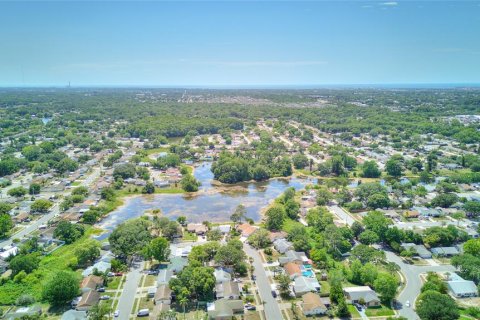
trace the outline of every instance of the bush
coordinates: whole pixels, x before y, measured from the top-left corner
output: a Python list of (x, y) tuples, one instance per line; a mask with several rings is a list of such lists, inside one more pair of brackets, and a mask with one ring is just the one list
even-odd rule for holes
[(34, 303), (35, 303), (35, 298), (32, 296), (28, 294), (24, 294), (17, 298), (17, 299), (15, 303), (18, 306), (28, 306)]

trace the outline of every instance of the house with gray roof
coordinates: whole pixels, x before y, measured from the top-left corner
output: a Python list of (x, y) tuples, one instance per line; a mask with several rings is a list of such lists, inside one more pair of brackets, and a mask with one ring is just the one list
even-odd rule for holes
[(72, 309), (71, 309), (62, 314), (61, 320), (87, 320), (87, 312), (85, 311), (79, 311)]
[(304, 252), (297, 252), (292, 250), (288, 250), (285, 254), (284, 256), (278, 258), (280, 265), (284, 265), (290, 262), (295, 262), (293, 263), (302, 264), (307, 263), (310, 261), (309, 260)]
[(296, 296), (299, 297), (309, 292), (317, 292), (320, 290), (321, 286), (316, 278), (307, 277), (303, 276), (299, 276), (294, 279), (293, 290)]
[(217, 285), (219, 283), (231, 281), (232, 279), (232, 277), (230, 273), (221, 268), (215, 268), (214, 273)]
[(348, 302), (353, 303), (359, 303), (362, 299), (367, 307), (380, 306), (380, 300), (377, 295), (375, 291), (368, 286), (360, 286), (358, 287), (347, 287), (343, 289), (345, 295)]
[(476, 297), (478, 296), (478, 289), (474, 282), (469, 280), (465, 280), (457, 274), (454, 273), (449, 276), (447, 283), (447, 286), (451, 294), (457, 298), (461, 298)]
[(432, 253), (423, 245), (417, 245), (413, 243), (402, 243), (401, 246), (404, 250), (414, 250), (416, 254), (417, 255), (422, 258), (424, 259), (428, 259), (432, 258)]
[(456, 247), (450, 246), (452, 247), (436, 247), (431, 249), (432, 254), (436, 256), (447, 257), (457, 255), (460, 253)]
[(226, 298), (217, 300), (213, 303), (207, 305), (207, 311), (209, 319), (214, 320), (231, 320), (234, 316), (239, 315), (244, 315), (244, 305), (242, 300), (231, 300)]
[(282, 254), (286, 253), (289, 250), (293, 249), (293, 244), (285, 239), (283, 237), (282, 239), (278, 239), (273, 242), (273, 247), (274, 245), (275, 250)]
[(216, 297), (217, 299), (221, 299), (224, 298), (232, 300), (233, 299), (239, 299), (240, 295), (240, 291), (238, 283), (231, 281), (227, 281), (225, 282), (217, 283), (215, 287), (215, 291)]

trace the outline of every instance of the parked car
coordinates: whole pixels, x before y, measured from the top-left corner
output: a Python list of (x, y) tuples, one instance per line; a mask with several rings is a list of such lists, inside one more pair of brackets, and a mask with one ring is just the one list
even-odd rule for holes
[(410, 303), (408, 299), (405, 304), (406, 307), (410, 307)]
[(145, 317), (149, 316), (149, 309), (142, 309), (138, 311), (137, 316), (138, 317)]
[(100, 300), (109, 300), (110, 298), (110, 296), (108, 295), (104, 295), (100, 297)]
[(119, 315), (119, 310), (116, 310), (114, 313), (114, 317), (118, 317)]
[(101, 287), (97, 289), (97, 292), (105, 292), (105, 288), (103, 287)]
[(277, 294), (275, 290), (272, 290), (271, 293), (274, 298), (277, 298)]

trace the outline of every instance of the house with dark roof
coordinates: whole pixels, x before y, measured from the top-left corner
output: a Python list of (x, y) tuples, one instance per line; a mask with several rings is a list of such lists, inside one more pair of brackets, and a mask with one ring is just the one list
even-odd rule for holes
[(76, 306), (76, 310), (79, 311), (87, 311), (89, 310), (100, 301), (100, 297), (99, 293), (95, 290), (90, 290), (88, 291), (83, 293), (80, 300)]

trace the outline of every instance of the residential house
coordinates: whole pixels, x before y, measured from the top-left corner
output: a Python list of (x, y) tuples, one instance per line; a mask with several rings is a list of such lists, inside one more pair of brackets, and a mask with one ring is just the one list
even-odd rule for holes
[(359, 303), (360, 301), (364, 302), (367, 307), (380, 306), (380, 300), (377, 295), (375, 291), (368, 286), (360, 286), (358, 287), (347, 287), (343, 289), (345, 295), (348, 302), (353, 303)]
[(460, 253), (457, 248), (456, 248), (452, 246), (450, 247), (436, 247), (431, 249), (432, 254), (438, 256), (446, 257), (450, 257), (456, 255), (457, 255)]
[(169, 269), (165, 268), (161, 269), (160, 268), (157, 278), (157, 285), (160, 286), (165, 284), (169, 285), (168, 284), (170, 280), (173, 275), (173, 271)]
[(250, 225), (249, 223), (244, 223), (242, 224), (237, 226), (237, 230), (242, 236), (247, 238), (252, 234), (258, 229), (258, 227)]
[(280, 253), (283, 254), (285, 253), (289, 250), (293, 249), (293, 244), (290, 242), (283, 238), (282, 239), (278, 239), (273, 242), (273, 245), (276, 250)]
[(327, 312), (327, 308), (323, 303), (319, 295), (310, 291), (302, 296), (302, 304), (301, 304), (304, 315), (307, 316), (322, 315), (326, 313)]
[(32, 317), (38, 316), (42, 314), (42, 310), (40, 306), (36, 305), (28, 307), (21, 307), (17, 309), (13, 312), (8, 312), (4, 317), (4, 319), (9, 320), (19, 319), (23, 318)]
[(292, 280), (296, 278), (296, 277), (300, 277), (302, 275), (302, 271), (301, 270), (300, 265), (293, 262), (289, 262), (283, 266), (286, 273)]
[(100, 294), (95, 290), (90, 290), (88, 291), (83, 293), (80, 300), (76, 306), (76, 310), (79, 311), (87, 311), (91, 309), (92, 307), (98, 303), (100, 298)]
[(217, 299), (221, 299), (224, 298), (232, 300), (233, 299), (239, 299), (240, 295), (240, 292), (238, 283), (232, 281), (229, 281), (225, 282), (217, 283), (215, 287), (216, 297)]
[(237, 315), (244, 315), (244, 305), (242, 300), (219, 299), (212, 303), (207, 306), (207, 311), (209, 319), (214, 320), (230, 320)]
[(404, 250), (414, 250), (415, 254), (424, 259), (428, 259), (432, 258), (432, 253), (423, 245), (417, 245), (413, 243), (402, 243), (401, 246)]
[(294, 279), (294, 281), (293, 290), (296, 296), (299, 297), (306, 293), (311, 292), (317, 292), (320, 290), (321, 286), (316, 278), (307, 277), (303, 276), (299, 276)]
[(232, 280), (231, 274), (223, 269), (221, 268), (215, 268), (214, 273), (214, 275), (216, 279), (216, 283), (228, 282)]
[(208, 229), (204, 224), (194, 223), (189, 223), (187, 226), (187, 231), (191, 233), (194, 233), (198, 235), (204, 235), (208, 230)]
[(72, 309), (67, 311), (62, 314), (61, 320), (87, 320), (87, 312), (85, 311), (79, 311)]
[(285, 254), (284, 256), (278, 258), (280, 265), (283, 265), (289, 262), (293, 262), (298, 264), (302, 264), (309, 263), (310, 261), (304, 252), (297, 252), (292, 250), (288, 250)]
[(96, 290), (97, 288), (102, 286), (104, 282), (102, 277), (93, 275), (89, 275), (82, 280), (80, 287), (82, 292), (86, 292), (92, 290)]
[(270, 232), (269, 235), (270, 242), (275, 242), (276, 240), (285, 239), (287, 238), (288, 234), (284, 231), (278, 231), (274, 232)]
[(166, 305), (170, 305), (171, 301), (171, 297), (172, 291), (169, 286), (168, 284), (161, 284), (163, 285), (159, 285), (154, 296), (154, 304), (157, 305), (163, 304)]
[(478, 297), (478, 289), (474, 282), (469, 280), (465, 280), (461, 277), (455, 273), (454, 273), (449, 276), (447, 283), (447, 286), (452, 295), (458, 298)]

